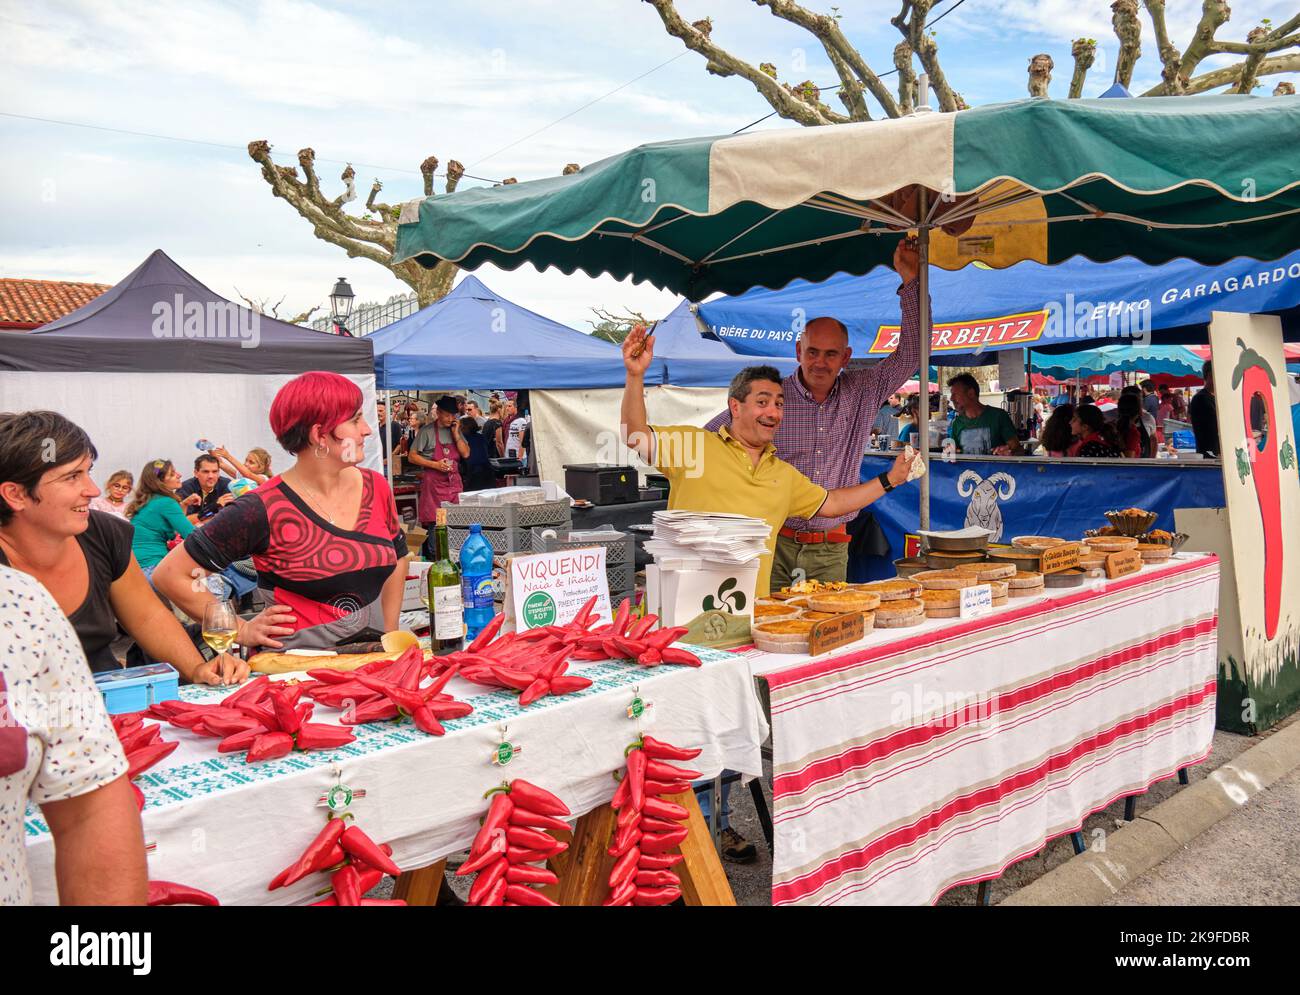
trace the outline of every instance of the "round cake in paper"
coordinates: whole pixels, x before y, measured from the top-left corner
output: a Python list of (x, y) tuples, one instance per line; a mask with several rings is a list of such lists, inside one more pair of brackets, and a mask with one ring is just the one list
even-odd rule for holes
[(757, 602), (754, 607), (753, 618), (754, 622), (772, 621), (782, 619), (791, 619), (800, 616), (800, 608), (790, 604)]
[(912, 579), (921, 584), (924, 589), (931, 590), (939, 590), (943, 589), (956, 590), (973, 586), (978, 582), (976, 577), (966, 573), (961, 573), (954, 570), (935, 570), (922, 572), (914, 575)]
[(839, 613), (874, 610), (882, 601), (878, 594), (860, 590), (814, 594), (809, 597), (810, 606), (813, 610)]
[(1138, 541), (1135, 537), (1119, 536), (1095, 536), (1084, 538), (1083, 542), (1093, 550), (1107, 553), (1118, 552), (1133, 548), (1138, 545)]
[(924, 615), (924, 603), (918, 599), (907, 599), (882, 603), (880, 607), (875, 610), (876, 621), (878, 625), (889, 619), (893, 619)]
[(1012, 577), (1008, 578), (1007, 582), (1008, 588), (1012, 591), (1019, 589), (1034, 587), (1041, 587), (1044, 582), (1042, 573), (1031, 571), (1019, 571)]
[(1144, 562), (1162, 562), (1169, 559), (1172, 555), (1172, 547), (1159, 543), (1139, 543), (1136, 547)]
[(942, 619), (951, 618), (959, 618), (961, 614), (960, 606), (952, 607), (935, 606), (927, 605), (925, 612), (925, 617)]
[(987, 581), (990, 587), (993, 600), (995, 604), (1001, 599), (1005, 600), (1008, 595), (1009, 587), (1008, 581), (991, 580), (993, 581)]
[(1010, 578), (1016, 574), (1016, 567), (1014, 563), (985, 562), (985, 563), (959, 565), (951, 569), (955, 572), (975, 577), (981, 583)]
[(923, 591), (919, 599), (925, 606), (927, 613), (933, 608), (951, 608), (960, 606), (961, 598), (961, 591), (957, 589), (932, 589)]
[(1033, 586), (1017, 588), (1010, 588), (1008, 592), (1009, 597), (1014, 598), (1020, 598), (1037, 596), (1045, 593), (1046, 589), (1045, 584), (1040, 581), (1037, 585)]
[(814, 622), (824, 621), (831, 618), (835, 618), (844, 612), (828, 612), (809, 609), (802, 612), (799, 618), (803, 620), (810, 620)]
[(1056, 546), (1065, 544), (1068, 540), (1055, 537), (1039, 536), (1019, 536), (1012, 539), (1012, 546), (1028, 549), (1042, 551)]
[(910, 579), (898, 578), (867, 583), (860, 585), (860, 589), (874, 594), (879, 597), (882, 603), (899, 600), (914, 599), (918, 597), (923, 589), (922, 585)]

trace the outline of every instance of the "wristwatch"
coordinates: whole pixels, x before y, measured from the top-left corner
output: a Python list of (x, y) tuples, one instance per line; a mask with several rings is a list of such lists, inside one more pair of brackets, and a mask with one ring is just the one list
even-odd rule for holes
[(891, 492), (896, 487), (890, 481), (888, 477), (888, 471), (879, 474), (877, 479), (882, 486), (885, 493)]

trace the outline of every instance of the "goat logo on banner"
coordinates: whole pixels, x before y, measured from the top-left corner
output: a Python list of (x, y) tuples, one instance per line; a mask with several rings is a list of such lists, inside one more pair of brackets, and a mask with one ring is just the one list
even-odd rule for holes
[(997, 472), (984, 479), (974, 470), (968, 469), (961, 473), (956, 484), (958, 494), (963, 497), (970, 497), (964, 523), (966, 527), (977, 526), (991, 530), (990, 542), (1000, 542), (1003, 534), (1003, 521), (998, 502), (1010, 499), (1014, 494), (1016, 487), (1015, 479), (1006, 472)]

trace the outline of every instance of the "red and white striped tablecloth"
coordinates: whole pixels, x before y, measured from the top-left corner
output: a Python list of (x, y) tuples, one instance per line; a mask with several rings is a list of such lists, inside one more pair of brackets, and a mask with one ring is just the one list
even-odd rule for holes
[(993, 878), (1055, 837), (1077, 830), (1087, 815), (1207, 757), (1214, 728), (1219, 562), (1212, 555), (1184, 554), (1161, 566), (1091, 587), (1011, 605), (992, 616), (963, 622), (931, 623), (895, 634), (881, 629), (838, 655), (783, 665), (775, 655), (752, 658), (751, 665), (770, 685), (774, 755), (775, 839), (772, 900), (776, 904), (930, 904), (955, 885)]

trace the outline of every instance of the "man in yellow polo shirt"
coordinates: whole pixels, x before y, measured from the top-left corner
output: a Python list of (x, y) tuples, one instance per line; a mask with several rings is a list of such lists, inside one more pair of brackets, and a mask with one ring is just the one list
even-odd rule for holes
[(670, 481), (669, 509), (736, 513), (762, 519), (771, 527), (767, 553), (761, 558), (756, 595), (768, 595), (773, 554), (779, 529), (788, 518), (834, 517), (855, 512), (907, 480), (913, 459), (901, 453), (892, 468), (869, 482), (828, 491), (776, 456), (773, 439), (782, 419), (784, 396), (780, 372), (769, 366), (748, 367), (735, 376), (729, 389), (730, 425), (713, 432), (694, 426), (650, 426), (644, 402), (644, 375), (652, 359), (654, 338), (638, 325), (622, 344), (627, 374), (621, 416), (629, 445), (646, 461), (656, 466)]

